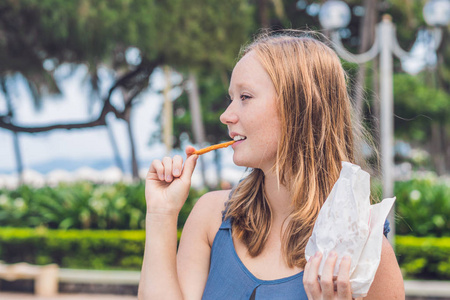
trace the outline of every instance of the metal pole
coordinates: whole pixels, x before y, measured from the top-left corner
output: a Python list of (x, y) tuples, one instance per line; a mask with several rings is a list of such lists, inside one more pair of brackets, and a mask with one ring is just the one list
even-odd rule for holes
[[(394, 178), (393, 173), (394, 160), (393, 149), (393, 136), (394, 132), (393, 127), (393, 42), (395, 38), (394, 33), (394, 29), (390, 15), (384, 15), (382, 21), (379, 26), (380, 42), (380, 93), (381, 103), (380, 116), (381, 122), (380, 126), (381, 136), (381, 162), (383, 189), (383, 198), (393, 197)], [(395, 210), (393, 206), (388, 218), (391, 228), (391, 232), (389, 235), (389, 240), (392, 246), (394, 246), (395, 228), (395, 221), (394, 216)]]

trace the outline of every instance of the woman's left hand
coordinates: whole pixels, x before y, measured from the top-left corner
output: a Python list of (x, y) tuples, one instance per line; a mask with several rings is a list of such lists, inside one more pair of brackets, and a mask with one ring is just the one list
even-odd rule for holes
[(351, 287), (349, 279), (350, 268), (351, 262), (351, 258), (345, 255), (340, 264), (337, 278), (335, 283), (333, 279), (333, 272), (337, 259), (337, 254), (333, 251), (327, 256), (320, 281), (318, 279), (318, 272), (320, 263), (322, 259), (322, 253), (318, 252), (314, 256), (310, 258), (305, 267), (303, 279), (304, 286), (308, 299), (320, 300), (327, 299), (351, 300), (352, 296)]

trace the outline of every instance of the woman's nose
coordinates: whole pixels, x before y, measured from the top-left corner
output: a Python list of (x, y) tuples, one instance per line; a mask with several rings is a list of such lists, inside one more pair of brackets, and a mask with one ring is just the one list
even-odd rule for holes
[(229, 124), (235, 124), (238, 120), (238, 116), (233, 112), (231, 108), (232, 104), (230, 104), (225, 111), (221, 114), (220, 119), (221, 122), (226, 125)]

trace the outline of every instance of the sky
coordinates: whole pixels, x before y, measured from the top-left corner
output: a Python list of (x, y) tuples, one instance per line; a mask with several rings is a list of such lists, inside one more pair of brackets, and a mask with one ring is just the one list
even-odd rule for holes
[[(42, 109), (38, 111), (34, 110), (31, 98), (23, 80), (19, 77), (9, 81), (8, 89), (12, 89), (15, 115), (14, 121), (17, 125), (28, 126), (41, 126), (59, 123), (83, 122), (95, 119), (101, 109), (101, 103), (97, 102), (89, 113), (89, 88), (86, 79), (87, 67), (78, 65), (73, 71), (70, 65), (64, 65), (57, 69), (55, 76), (58, 81), (62, 96), (44, 97)], [(21, 133), (19, 137), (24, 165), (28, 167), (34, 164), (59, 159), (91, 159), (113, 157), (105, 126), (83, 130), (55, 130), (50, 132), (33, 134)], [(150, 147), (146, 145), (148, 138), (153, 130), (157, 130), (157, 125), (154, 120), (161, 107), (161, 97), (147, 91), (140, 96), (141, 101), (132, 112), (134, 132), (140, 155), (142, 159), (149, 158), (161, 151), (161, 146)], [(0, 140), (2, 145), (0, 149), (0, 170), (15, 168), (12, 133), (6, 130), (0, 130)], [(118, 143), (120, 153), (124, 158), (129, 156), (128, 144), (125, 125), (123, 121), (116, 120), (114, 116), (109, 115), (107, 120), (111, 125)], [(106, 70), (101, 70), (101, 75), (103, 88), (109, 86), (112, 81)], [(6, 111), (6, 100), (0, 99), (0, 111), (3, 115)], [(112, 102), (121, 105), (121, 99), (114, 93)]]
[[(84, 122), (94, 119), (98, 116), (101, 109), (101, 103), (97, 102), (89, 110), (89, 84), (86, 79), (87, 67), (83, 65), (74, 67), (67, 64), (59, 67), (54, 73), (62, 92), (61, 96), (44, 97), (41, 111), (37, 111), (33, 107), (32, 101), (24, 81), (21, 77), (16, 77), (12, 80), (8, 80), (8, 88), (12, 93), (15, 114), (14, 123), (23, 126), (39, 126), (57, 123)], [(49, 132), (32, 134), (24, 133), (19, 134), (19, 140), (21, 148), (24, 168), (31, 169), (35, 166), (53, 162), (60, 161), (63, 169), (64, 162), (73, 160), (79, 162), (81, 168), (84, 162), (99, 160), (110, 160), (114, 162), (112, 149), (105, 127), (101, 126), (96, 128), (76, 130), (54, 130)], [(157, 68), (151, 78), (152, 90), (148, 89), (139, 96), (139, 102), (132, 109), (132, 127), (135, 139), (139, 161), (145, 165), (140, 168), (147, 168), (146, 164), (157, 158), (161, 158), (166, 154), (165, 146), (161, 144), (148, 145), (149, 139), (152, 132), (158, 129), (156, 118), (160, 111), (163, 101), (162, 95), (152, 91), (163, 89), (164, 82), (162, 71)], [(12, 133), (4, 129), (0, 129), (0, 173), (15, 173), (16, 163), (14, 153)], [(128, 137), (124, 121), (118, 120), (111, 113), (107, 119), (113, 130), (123, 162), (127, 165), (130, 155)], [(112, 82), (112, 76), (107, 69), (101, 69), (99, 73), (101, 81), (101, 91), (104, 96)], [(225, 149), (223, 154), (225, 166), (232, 166), (231, 149)], [(6, 114), (6, 101), (0, 92), (0, 114)], [(122, 105), (120, 95), (116, 93), (112, 97), (112, 103), (119, 107)], [(171, 95), (174, 100), (181, 91), (173, 90)], [(205, 155), (206, 162), (212, 162), (212, 156)], [(173, 83), (180, 79), (174, 78)]]

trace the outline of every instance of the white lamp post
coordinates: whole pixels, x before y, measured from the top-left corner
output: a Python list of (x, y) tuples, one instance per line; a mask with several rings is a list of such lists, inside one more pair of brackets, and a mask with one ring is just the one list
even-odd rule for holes
[[(393, 169), (394, 164), (393, 141), (393, 54), (400, 59), (410, 55), (406, 51), (402, 50), (398, 43), (395, 32), (395, 27), (390, 16), (388, 15), (383, 16), (382, 21), (377, 25), (375, 39), (372, 48), (365, 53), (359, 54), (352, 54), (346, 51), (341, 41), (340, 35), (337, 29), (347, 26), (350, 20), (350, 10), (345, 2), (337, 0), (332, 0), (326, 2), (322, 7), (319, 14), (319, 20), (323, 28), (331, 30), (331, 37), (336, 51), (343, 59), (360, 64), (365, 63), (373, 59), (379, 54), (380, 56), (380, 93), (381, 107), (380, 111), (381, 151), (381, 159), (383, 194), (383, 198), (392, 197), (394, 184)], [(450, 0), (431, 0), (424, 6), (424, 17), (427, 23), (433, 27), (434, 51), (436, 51), (441, 41), (442, 35), (442, 29), (436, 26), (444, 26), (448, 24), (450, 20)], [(393, 208), (388, 217), (391, 227), (392, 234), (388, 235), (392, 246), (394, 243), (395, 229), (394, 210)]]

